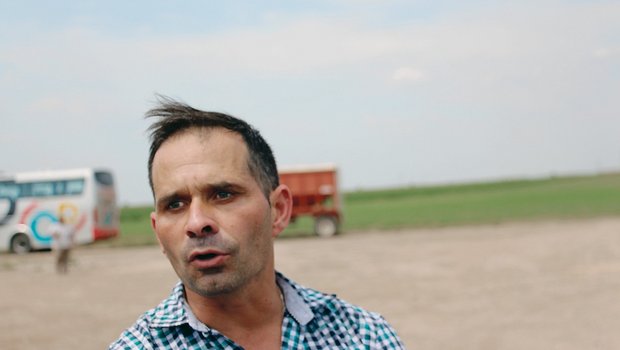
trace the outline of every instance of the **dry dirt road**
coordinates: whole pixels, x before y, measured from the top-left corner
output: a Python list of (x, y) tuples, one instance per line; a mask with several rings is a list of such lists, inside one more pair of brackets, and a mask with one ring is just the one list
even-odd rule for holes
[[(409, 349), (457, 349), (461, 350), (538, 349), (620, 349), (620, 217), (589, 220), (506, 224), (491, 226), (381, 232), (349, 233), (333, 239), (283, 239), (276, 242), (277, 268), (300, 283), (339, 295), (346, 300), (383, 314), (395, 327)], [(89, 247), (76, 250), (70, 274), (63, 276), (54, 274), (52, 255), (47, 252), (22, 256), (0, 254), (0, 349), (103, 349), (143, 312), (167, 296), (176, 279), (163, 255), (154, 247), (119, 249)]]

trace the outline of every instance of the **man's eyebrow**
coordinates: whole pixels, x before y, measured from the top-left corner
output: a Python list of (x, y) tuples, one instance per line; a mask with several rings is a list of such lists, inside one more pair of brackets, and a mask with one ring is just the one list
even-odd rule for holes
[(235, 183), (232, 183), (227, 181), (223, 181), (221, 182), (213, 183), (205, 185), (203, 189), (204, 190), (208, 191), (219, 190), (236, 190), (238, 191), (243, 189), (244, 188), (240, 185)]

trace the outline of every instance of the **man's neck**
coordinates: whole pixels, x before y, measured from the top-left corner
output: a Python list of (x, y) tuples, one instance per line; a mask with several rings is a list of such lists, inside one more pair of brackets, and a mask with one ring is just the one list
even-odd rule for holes
[(256, 281), (237, 291), (224, 295), (213, 297), (203, 297), (186, 288), (186, 298), (189, 306), (198, 320), (229, 338), (246, 349), (279, 349), (281, 340), (281, 326), (285, 308), (282, 293), (276, 282), (275, 272), (272, 278)]

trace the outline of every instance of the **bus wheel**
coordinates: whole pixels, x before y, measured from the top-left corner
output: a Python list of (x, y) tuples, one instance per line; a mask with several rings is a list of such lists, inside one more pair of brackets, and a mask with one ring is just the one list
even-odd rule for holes
[(20, 254), (24, 254), (30, 252), (31, 248), (31, 246), (29, 238), (26, 234), (20, 233), (19, 233), (12, 237), (10, 245), (10, 248), (13, 253)]
[(317, 236), (324, 237), (330, 237), (335, 235), (338, 231), (338, 224), (336, 218), (329, 216), (318, 216), (315, 221), (315, 232)]

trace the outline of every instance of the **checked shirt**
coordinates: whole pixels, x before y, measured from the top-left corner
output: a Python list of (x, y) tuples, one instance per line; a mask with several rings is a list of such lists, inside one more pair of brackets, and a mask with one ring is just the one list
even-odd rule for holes
[[(324, 294), (314, 290), (302, 287), (278, 273), (277, 281), (284, 295), (286, 309), (282, 325), (282, 349), (322, 350), (327, 349), (404, 349), (404, 345), (390, 325), (378, 314), (367, 311), (352, 305), (332, 295)], [(216, 330), (210, 328), (198, 320), (185, 302), (183, 285), (179, 282), (173, 290), (170, 296), (155, 308), (143, 314), (133, 326), (123, 332), (118, 340), (110, 345), (110, 350), (125, 349), (223, 349), (238, 350), (242, 348)]]

